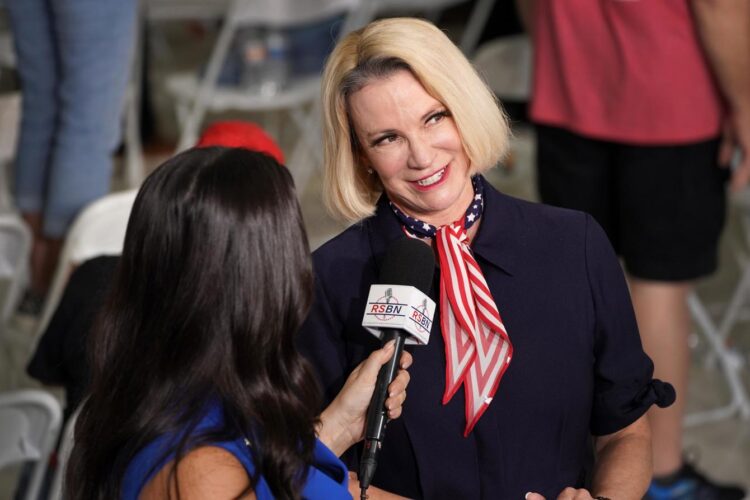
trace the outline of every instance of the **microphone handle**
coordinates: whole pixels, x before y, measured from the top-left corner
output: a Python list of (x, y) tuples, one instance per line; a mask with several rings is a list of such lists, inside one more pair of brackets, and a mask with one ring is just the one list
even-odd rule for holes
[(385, 436), (385, 429), (387, 421), (387, 412), (384, 405), (388, 394), (388, 387), (397, 374), (401, 357), (406, 339), (406, 333), (401, 329), (383, 329), (383, 344), (395, 339), (395, 347), (393, 356), (386, 364), (382, 366), (379, 372), (375, 389), (367, 412), (365, 436), (363, 453), (360, 461), (359, 474), (360, 486), (364, 494), (374, 475), (377, 464), (378, 456), (382, 442)]
[(384, 434), (387, 418), (385, 403), (388, 393), (388, 387), (398, 373), (400, 359), (405, 344), (406, 334), (402, 329), (383, 329), (383, 336), (382, 341), (383, 345), (392, 340), (395, 340), (395, 347), (393, 356), (386, 364), (382, 366), (379, 372), (376, 385), (367, 413), (365, 439), (374, 439), (380, 441), (384, 438)]

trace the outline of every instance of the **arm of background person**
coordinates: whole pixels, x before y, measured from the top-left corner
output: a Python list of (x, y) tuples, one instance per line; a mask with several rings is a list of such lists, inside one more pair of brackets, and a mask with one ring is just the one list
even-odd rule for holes
[(750, 3), (746, 0), (692, 0), (692, 6), (696, 24), (702, 44), (716, 79), (729, 107), (729, 114), (725, 123), (719, 161), (720, 165), (728, 165), (735, 146), (739, 147), (742, 153), (741, 162), (736, 166), (731, 183), (732, 190), (737, 191), (745, 187), (750, 179)]
[(522, 26), (529, 35), (533, 35), (533, 13), (536, 6), (536, 0), (515, 0), (517, 14)]

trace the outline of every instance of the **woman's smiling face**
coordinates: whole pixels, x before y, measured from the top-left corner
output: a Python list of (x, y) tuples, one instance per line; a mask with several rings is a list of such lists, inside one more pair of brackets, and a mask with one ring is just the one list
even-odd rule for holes
[(362, 151), (364, 163), (377, 173), (390, 200), (409, 215), (437, 226), (448, 224), (460, 219), (473, 199), (473, 190), (470, 180), (470, 165), (455, 123), (447, 108), (428, 93), (408, 70), (400, 70), (387, 77), (371, 81), (348, 98), (348, 105), (353, 127)]

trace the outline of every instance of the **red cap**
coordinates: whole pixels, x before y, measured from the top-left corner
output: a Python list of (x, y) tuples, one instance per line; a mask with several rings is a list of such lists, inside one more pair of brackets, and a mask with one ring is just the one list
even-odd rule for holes
[(195, 147), (221, 146), (226, 147), (239, 147), (271, 155), (279, 164), (284, 164), (284, 155), (277, 143), (257, 124), (250, 122), (236, 120), (234, 121), (219, 121), (208, 126), (203, 132)]

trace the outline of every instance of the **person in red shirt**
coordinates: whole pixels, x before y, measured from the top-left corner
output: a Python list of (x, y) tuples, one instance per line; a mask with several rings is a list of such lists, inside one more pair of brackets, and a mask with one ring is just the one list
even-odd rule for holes
[[(687, 299), (695, 280), (716, 270), (718, 241), (724, 221), (727, 180), (735, 191), (745, 188), (750, 172), (750, 1), (677, 0), (666, 2), (635, 0), (539, 0), (518, 2), (533, 31), (535, 51), (533, 93), (530, 114), (537, 127), (538, 184), (542, 202), (590, 212), (604, 228), (624, 263), (644, 347), (655, 363), (655, 375), (674, 384), (679, 398), (671, 408), (650, 410), (654, 447), (654, 478), (647, 498), (670, 498), (686, 485), (693, 495), (679, 498), (743, 498), (742, 489), (715, 485), (682, 461), (682, 421), (685, 409), (689, 361), (687, 338), (691, 328)], [(734, 151), (739, 159), (731, 171), (727, 168)]]

